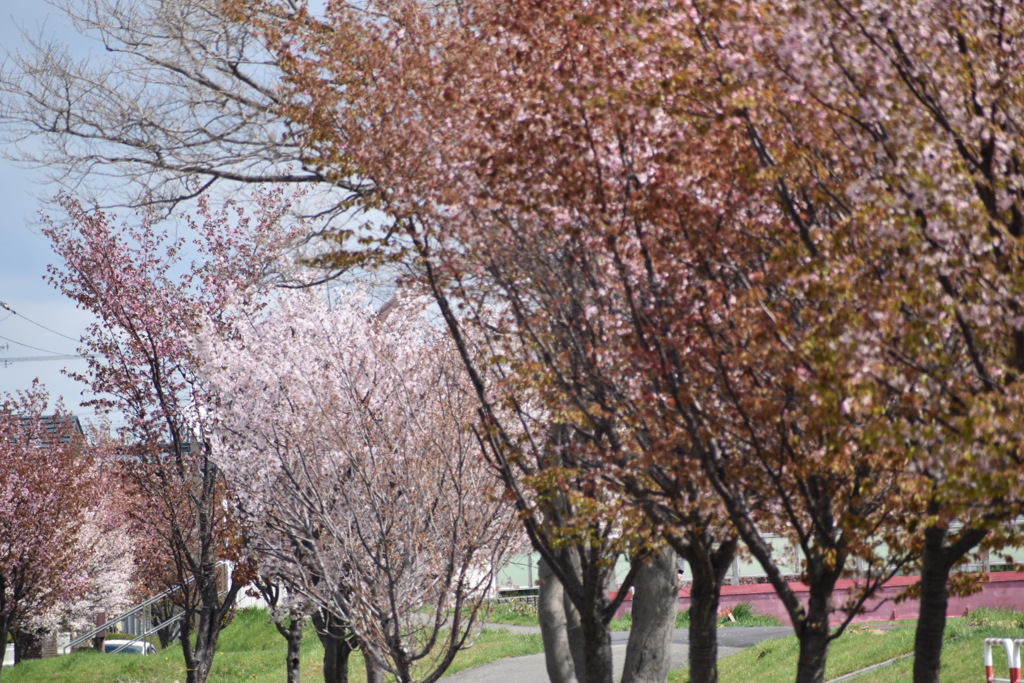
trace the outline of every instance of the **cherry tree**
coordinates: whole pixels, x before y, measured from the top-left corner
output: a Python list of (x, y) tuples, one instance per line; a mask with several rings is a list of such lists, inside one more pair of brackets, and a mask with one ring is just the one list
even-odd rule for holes
[(72, 428), (72, 418), (59, 403), (52, 405), (45, 390), (37, 383), (28, 391), (4, 395), (0, 418), (0, 531), (0, 655), (6, 650), (7, 638), (12, 631), (29, 631), (40, 626), (45, 615), (87, 595), (89, 588), (89, 555), (80, 552), (89, 535), (82, 529), (98, 496), (100, 479), (96, 461), (85, 446), (83, 435)]
[(459, 650), (471, 644), (474, 624), (512, 533), (512, 513), (494, 492), (494, 476), (480, 459), (476, 441), (467, 427), (474, 417), (471, 389), (449, 342), (424, 318), (422, 300), (393, 300), (376, 314), (357, 293), (336, 296), (329, 304), (316, 292), (295, 292), (264, 311), (239, 314), (239, 323), (230, 337), (206, 336), (205, 369), (217, 393), (217, 464), (232, 483), (246, 529), (261, 554), (270, 557), (290, 587), (348, 627), (374, 663), (400, 681), (437, 681)]
[[(250, 591), (255, 589), (255, 594), (262, 598), (269, 608), (271, 621), (279, 633), (287, 642), (286, 666), (287, 683), (301, 683), (301, 645), (310, 610), (307, 601), (294, 591), (288, 591), (284, 583), (279, 577), (279, 573), (268, 567), (265, 562), (260, 567), (260, 574), (254, 578)], [(329, 673), (327, 646), (325, 642), (325, 683), (333, 680)]]
[[(275, 260), (294, 237), (284, 225), (288, 207), (281, 191), (257, 193), (254, 216), (233, 203), (215, 212), (204, 199), (194, 217), (185, 217), (181, 232), (195, 236), (193, 245), (148, 214), (137, 224), (120, 226), (105, 212), (88, 210), (68, 195), (60, 198), (66, 219), (48, 218), (45, 232), (62, 264), (50, 268), (52, 283), (99, 319), (84, 336), (82, 351), (89, 369), (80, 376), (100, 398), (95, 403), (118, 410), (124, 418), (122, 457), (118, 469), (133, 504), (128, 507), (137, 531), (153, 547), (164, 588), (175, 588), (174, 598), (182, 609), (181, 632), (188, 682), (202, 682), (208, 674), (221, 628), (244, 578), (240, 575), (221, 587), (217, 561), (241, 559), (226, 504), (224, 479), (212, 463), (206, 411), (206, 392), (190, 342), (200, 326), (224, 324), (223, 312), (232, 298), (258, 295), (273, 280)], [(195, 260), (186, 260), (191, 247)]]
[(922, 553), (921, 614), (915, 647), (915, 681), (936, 681), (952, 568), (980, 543), (995, 549), (1007, 541), (1005, 522), (1016, 517), (1020, 469), (1011, 428), (1021, 410), (1020, 268), (1014, 254), (1021, 231), (1020, 119), (1024, 100), (1017, 74), (1022, 54), (1016, 45), (1024, 19), (1019, 3), (922, 2), (865, 4), (828, 1), (802, 4), (798, 15), (788, 3), (771, 3), (769, 11), (730, 19), (730, 33), (776, 36), (734, 63), (748, 87), (746, 116), (761, 145), (763, 161), (773, 175), (794, 188), (786, 215), (804, 234), (817, 280), (851, 303), (826, 312), (838, 327), (832, 345), (847, 347), (843, 354), (857, 398), (841, 407), (865, 422), (863, 433), (893, 439), (886, 448), (906, 461), (913, 522), (890, 540), (890, 547), (909, 547)]
[(44, 613), (33, 616), (29, 629), (47, 632), (67, 631), (80, 632), (93, 629), (101, 615), (112, 616), (121, 612), (129, 606), (138, 593), (138, 587), (135, 581), (136, 560), (136, 540), (119, 500), (118, 483), (112, 473), (108, 463), (104, 463), (97, 480), (90, 506), (81, 517), (75, 551), (80, 558), (81, 571), (85, 578), (85, 589), (72, 599), (63, 601)]
[[(533, 481), (565, 482), (567, 468), (595, 474), (582, 490), (614, 484), (630, 494), (702, 572), (699, 594), (714, 598), (738, 532), (762, 563), (789, 610), (801, 644), (800, 680), (820, 680), (834, 620), (833, 589), (855, 558), (868, 562), (861, 592), (844, 609), (847, 624), (872, 591), (911, 559), (905, 552), (877, 552), (896, 533), (909, 479), (902, 476), (910, 450), (882, 436), (859, 405), (866, 388), (856, 371), (865, 351), (840, 334), (843, 322), (871, 320), (859, 297), (848, 307), (806, 269), (821, 249), (798, 222), (789, 180), (763, 172), (764, 144), (759, 147), (741, 103), (762, 91), (721, 77), (742, 67), (731, 36), (711, 27), (741, 14), (742, 3), (706, 12), (691, 6), (667, 7), (609, 2), (579, 7), (572, 3), (442, 7), (384, 3), (372, 20), (339, 2), (323, 18), (279, 12), (279, 22), (266, 23), (271, 47), (299, 65), (287, 80), (293, 93), (287, 115), (306, 127), (309, 151), (340, 170), (353, 163), (379, 186), (380, 202), (407, 236), (475, 379), (479, 398), (492, 425), (485, 441), (540, 550), (551, 520), (528, 517), (532, 505), (515, 470), (527, 458), (499, 408), (511, 405), (518, 420), (533, 427), (533, 450), (564, 424), (577, 434), (554, 442), (562, 458)], [(805, 557), (812, 599), (801, 605), (765, 541), (765, 530), (790, 534)], [(510, 377), (504, 394), (492, 390), (478, 359), (487, 356)], [(702, 679), (714, 675), (713, 648), (699, 647)], [(486, 336), (484, 355), (467, 346), (467, 324)], [(534, 397), (553, 419), (539, 429)], [(490, 304), (503, 312), (497, 323), (482, 316)], [(586, 611), (566, 572), (558, 575)], [(712, 524), (727, 516), (737, 531)], [(362, 77), (367, 64), (375, 66), (372, 82)], [(599, 631), (586, 634), (596, 648)]]

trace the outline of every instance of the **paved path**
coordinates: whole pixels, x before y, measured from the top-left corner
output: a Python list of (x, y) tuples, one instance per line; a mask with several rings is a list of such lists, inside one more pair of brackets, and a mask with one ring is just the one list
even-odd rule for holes
[[(543, 653), (494, 661), (444, 678), (445, 683), (548, 683)], [(718, 657), (725, 657), (769, 639), (785, 637), (793, 634), (791, 627), (730, 627), (719, 629)], [(688, 629), (676, 629), (673, 635), (671, 655), (671, 669), (677, 669), (686, 665), (688, 657)], [(628, 632), (612, 632), (613, 661), (616, 680), (621, 678)], [(504, 628), (513, 632), (539, 633), (539, 628), (507, 626), (498, 624), (487, 624), (486, 628)]]

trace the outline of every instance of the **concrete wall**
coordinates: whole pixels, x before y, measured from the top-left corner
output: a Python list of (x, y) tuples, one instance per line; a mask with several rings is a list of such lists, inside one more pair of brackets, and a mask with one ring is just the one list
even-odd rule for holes
[[(990, 574), (981, 592), (965, 597), (950, 597), (946, 616), (953, 617), (964, 616), (968, 611), (981, 607), (1003, 608), (1024, 611), (1024, 572), (998, 572)], [(893, 599), (908, 587), (918, 581), (918, 577), (898, 577), (888, 581), (872, 600), (867, 603), (865, 611), (855, 617), (854, 621), (867, 621), (911, 619), (918, 617), (918, 603), (916, 599), (896, 604)], [(750, 603), (757, 612), (777, 617), (784, 623), (789, 623), (789, 617), (782, 604), (769, 584), (752, 584), (748, 585), (728, 585), (723, 587), (720, 606), (723, 610), (744, 602)], [(839, 581), (834, 599), (835, 604), (841, 605), (853, 591), (856, 580), (849, 579)], [(680, 610), (688, 609), (690, 602), (690, 588), (682, 588), (679, 597)], [(793, 583), (794, 590), (806, 600), (808, 589), (803, 583)], [(628, 596), (616, 616), (631, 611), (632, 600)]]

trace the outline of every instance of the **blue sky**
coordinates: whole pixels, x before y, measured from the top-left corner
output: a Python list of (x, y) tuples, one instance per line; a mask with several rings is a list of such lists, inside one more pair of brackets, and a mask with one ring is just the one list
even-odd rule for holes
[[(16, 362), (5, 366), (4, 358), (34, 357), (76, 353), (78, 344), (67, 337), (78, 338), (92, 319), (91, 315), (76, 308), (75, 304), (58, 293), (45, 279), (47, 266), (55, 260), (46, 239), (40, 232), (39, 213), (61, 187), (48, 181), (45, 169), (34, 169), (0, 158), (0, 283), (0, 301), (18, 313), (17, 316), (0, 307), (0, 392), (12, 392), (29, 387), (35, 378), (41, 380), (53, 394), (63, 396), (67, 407), (88, 418), (93, 409), (79, 407), (88, 397), (85, 385), (67, 378), (62, 370), (85, 371), (86, 363), (83, 359)], [(77, 54), (103, 50), (95, 42), (77, 36), (67, 25), (61, 15), (46, 2), (0, 0), (0, 62), (8, 54), (24, 50), (27, 46), (22, 32), (48, 40), (57, 39), (70, 43)], [(0, 130), (0, 146), (6, 137)]]
[[(0, 308), (0, 384), (0, 391), (11, 392), (29, 387), (35, 378), (40, 379), (52, 393), (62, 395), (68, 407), (88, 417), (91, 411), (79, 408), (85, 386), (62, 375), (62, 368), (84, 370), (85, 364), (83, 360), (22, 362), (4, 366), (2, 358), (48, 356), (52, 353), (74, 354), (78, 344), (60, 335), (78, 338), (92, 318), (57, 292), (44, 279), (47, 265), (54, 260), (46, 239), (40, 232), (38, 215), (43, 199), (56, 193), (58, 186), (46, 182), (42, 169), (29, 169), (0, 158), (0, 302), (6, 303), (17, 315)], [(0, 0), (0, 44), (3, 52), (17, 51), (23, 43), (19, 26), (31, 31), (41, 29), (59, 35), (67, 33), (46, 3)], [(42, 329), (39, 325), (52, 329), (60, 334)]]

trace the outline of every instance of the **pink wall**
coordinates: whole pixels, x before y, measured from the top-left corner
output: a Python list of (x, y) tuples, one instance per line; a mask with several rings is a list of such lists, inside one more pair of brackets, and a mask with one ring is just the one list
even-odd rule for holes
[[(971, 596), (950, 598), (946, 616), (963, 616), (970, 610), (980, 607), (996, 607), (1024, 611), (1024, 572), (1000, 572), (990, 574), (983, 590)], [(854, 621), (873, 621), (917, 618), (918, 614), (918, 600), (908, 600), (897, 605), (891, 599), (908, 586), (917, 582), (919, 577), (898, 577), (889, 581), (867, 605), (866, 612), (857, 616)], [(757, 612), (778, 617), (784, 624), (789, 622), (788, 615), (769, 584), (754, 584), (723, 587), (720, 605), (722, 609), (729, 608), (739, 603), (749, 602)], [(842, 604), (856, 580), (839, 580), (834, 600), (835, 604)], [(681, 610), (687, 609), (690, 603), (690, 588), (680, 589), (679, 605)], [(806, 603), (807, 587), (800, 583), (792, 583), (794, 588)], [(618, 617), (631, 610), (632, 598), (628, 596), (618, 612)]]

